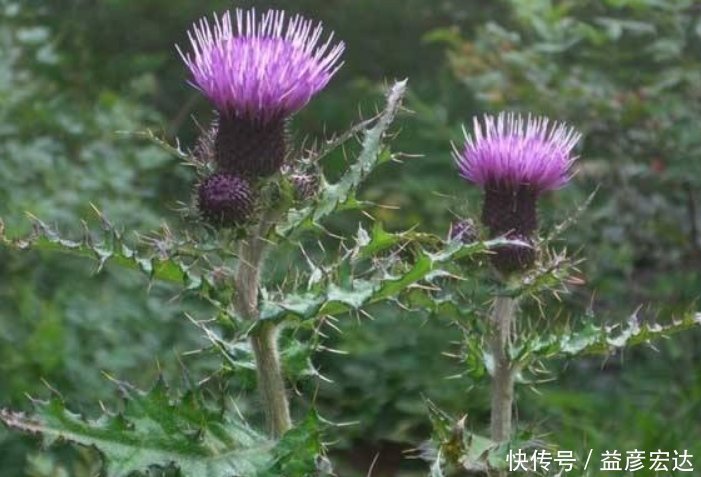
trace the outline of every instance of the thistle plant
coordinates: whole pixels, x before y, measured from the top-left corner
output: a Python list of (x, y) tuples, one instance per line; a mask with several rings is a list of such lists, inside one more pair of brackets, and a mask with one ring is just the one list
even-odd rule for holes
[[(259, 187), (260, 179), (278, 173), (289, 152), (285, 130), (288, 119), (307, 104), (311, 98), (328, 83), (340, 66), (339, 61), (344, 49), (344, 43), (333, 44), (333, 34), (322, 44), (323, 27), (298, 15), (289, 19), (283, 11), (269, 11), (259, 18), (254, 10), (245, 12), (237, 10), (235, 26), (230, 11), (214, 19), (213, 27), (206, 19), (200, 20), (189, 33), (193, 52), (181, 54), (192, 75), (192, 83), (211, 101), (218, 113), (214, 142), (214, 164), (217, 172), (202, 181), (198, 193), (198, 205), (202, 214), (219, 226), (242, 224), (251, 214), (253, 192), (246, 181), (253, 181), (253, 188)], [(261, 392), (273, 435), (280, 436), (292, 426), (278, 355), (276, 326), (266, 326), (251, 340), (256, 359)], [(261, 204), (264, 211), (258, 218), (259, 225), (239, 246), (239, 264), (236, 279), (237, 288), (236, 307), (241, 317), (253, 321), (258, 319), (258, 293), (260, 277), (268, 243), (266, 237), (274, 222), (275, 204)]]
[[(426, 278), (431, 271), (452, 257), (449, 253), (435, 259), (420, 251), (421, 266), (400, 259), (413, 233), (386, 233), (378, 222), (368, 231), (359, 221), (356, 236), (344, 237), (328, 233), (323, 223), (333, 213), (370, 208), (355, 193), (373, 169), (395, 157), (384, 142), (401, 106), (407, 82), (398, 82), (388, 90), (385, 109), (345, 133), (303, 150), (296, 149), (286, 132), (290, 118), (320, 92), (338, 70), (344, 45), (323, 34), (322, 26), (304, 18), (272, 10), (260, 16), (252, 10), (214, 16), (213, 25), (203, 18), (190, 30), (191, 51), (179, 50), (191, 74), (191, 82), (214, 105), (216, 117), (190, 152), (172, 146), (148, 131), (137, 135), (158, 145), (196, 171), (195, 189), (184, 222), (134, 239), (97, 212), (102, 232), (87, 229), (81, 238), (66, 238), (41, 220), (34, 218), (35, 231), (28, 237), (2, 237), (2, 244), (16, 250), (50, 249), (98, 260), (98, 271), (109, 264), (140, 271), (150, 280), (175, 288), (177, 295), (198, 298), (211, 315), (204, 319), (188, 315), (211, 345), (203, 351), (220, 357), (222, 367), (212, 376), (194, 380), (186, 373), (184, 390), (171, 389), (162, 378), (148, 393), (112, 378), (125, 401), (119, 410), (106, 409), (99, 419), (87, 419), (71, 412), (59, 395), (47, 401), (36, 400), (33, 416), (3, 409), (0, 418), (9, 427), (43, 435), (49, 443), (59, 439), (98, 449), (102, 455), (105, 475), (121, 477), (155, 469), (176, 469), (184, 476), (320, 475), (328, 473), (321, 436), (321, 421), (308, 401), (293, 413), (288, 398), (291, 385), (307, 376), (319, 376), (310, 359), (332, 321), (376, 302), (391, 299)], [(263, 433), (244, 420), (223, 382), (242, 389), (249, 369), (254, 371), (267, 430)], [(337, 182), (331, 183), (324, 176), (319, 161), (355, 137), (361, 141), (356, 156)], [(338, 247), (339, 253), (328, 254), (325, 247)], [(212, 380), (222, 382), (220, 387), (208, 385)], [(289, 263), (282, 274), (280, 263)], [(293, 356), (296, 364), (284, 364)], [(470, 254), (484, 250), (476, 246)]]
[[(538, 117), (503, 114), (476, 119), (463, 147), (455, 147), (455, 159), (461, 177), (484, 190), (481, 227), (469, 217), (454, 221), (445, 239), (417, 229), (389, 232), (375, 217), (376, 205), (363, 201), (358, 189), (376, 168), (402, 158), (387, 145), (408, 85), (400, 80), (387, 90), (385, 107), (372, 118), (362, 120), (348, 131), (307, 148), (297, 148), (288, 133), (292, 117), (324, 89), (341, 67), (345, 46), (314, 21), (280, 11), (238, 11), (196, 21), (189, 33), (190, 46), (177, 49), (189, 72), (189, 81), (212, 104), (214, 117), (191, 150), (184, 150), (147, 131), (136, 135), (159, 146), (195, 172), (193, 191), (181, 191), (185, 219), (143, 236), (126, 233), (95, 208), (100, 230), (85, 223), (84, 235), (68, 237), (32, 215), (34, 230), (29, 236), (9, 237), (0, 221), (0, 245), (18, 253), (39, 250), (58, 251), (97, 261), (97, 273), (107, 266), (127, 268), (145, 275), (150, 286), (156, 283), (197, 303), (196, 312), (182, 313), (202, 335), (207, 345), (192, 356), (216, 356), (216, 369), (204, 377), (185, 369), (182, 388), (170, 387), (164, 375), (146, 392), (106, 374), (123, 399), (120, 406), (101, 405), (99, 418), (83, 417), (54, 390), (49, 400), (32, 399), (33, 413), (0, 409), (0, 421), (10, 428), (43, 436), (47, 444), (62, 440), (100, 451), (103, 476), (116, 477), (143, 475), (299, 477), (334, 475), (323, 438), (331, 425), (322, 419), (300, 381), (322, 379), (312, 360), (339, 319), (370, 314), (365, 308), (389, 300), (405, 310), (420, 309), (453, 316), (464, 335), (461, 352), (468, 378), (477, 384), (489, 377), (491, 394), (491, 434), (486, 438), (467, 430), (466, 417), (457, 419), (429, 404), (436, 437), (431, 469), (432, 477), (454, 470), (505, 476), (506, 451), (520, 445), (533, 446), (539, 443), (524, 439), (513, 421), (517, 383), (534, 384), (547, 359), (613, 352), (701, 324), (701, 315), (690, 312), (666, 325), (640, 321), (636, 314), (620, 325), (599, 325), (591, 315), (563, 327), (529, 316), (529, 301), (547, 309), (547, 295), (561, 296), (576, 279), (576, 261), (554, 247), (554, 241), (587, 205), (548, 234), (539, 234), (537, 203), (542, 194), (564, 187), (572, 179), (580, 133), (565, 124)], [(332, 182), (324, 175), (323, 158), (349, 151), (347, 168)], [(489, 290), (489, 306), (484, 308), (478, 294)], [(258, 398), (248, 398), (249, 387), (258, 392)], [(332, 216), (345, 224), (336, 231)], [(490, 263), (489, 275), (480, 272)]]
[(466, 134), (466, 143), (462, 152), (456, 152), (456, 163), (463, 178), (481, 187), (485, 193), (481, 219), (489, 231), (491, 237), (504, 236), (524, 242), (523, 246), (510, 246), (501, 249), (491, 257), (495, 268), (506, 277), (513, 273), (524, 271), (534, 264), (536, 251), (533, 247), (537, 225), (537, 199), (542, 193), (562, 187), (569, 181), (571, 166), (575, 159), (572, 155), (572, 151), (581, 136), (565, 124), (552, 123), (546, 118), (524, 118), (518, 115), (501, 113), (498, 117), (485, 116), (482, 124), (475, 118), (473, 134)]
[[(570, 168), (574, 160), (572, 151), (581, 135), (563, 124), (552, 123), (546, 118), (523, 118), (514, 114), (501, 114), (496, 117), (486, 116), (482, 124), (475, 119), (473, 135), (467, 134), (465, 149), (456, 155), (456, 162), (463, 178), (480, 186), (484, 191), (482, 222), (488, 229), (491, 237), (504, 236), (521, 241), (524, 245), (511, 245), (497, 249), (491, 258), (494, 266), (502, 275), (504, 280), (509, 280), (511, 275), (524, 272), (534, 264), (536, 257), (534, 245), (537, 228), (537, 199), (541, 193), (564, 186), (570, 178)], [(514, 319), (518, 306), (517, 299), (509, 297), (496, 297), (491, 318), (490, 347), (494, 362), (492, 390), (491, 438), (498, 443), (511, 436), (514, 370), (508, 355), (508, 347), (513, 331)]]
[[(573, 176), (574, 150), (582, 136), (573, 127), (541, 117), (503, 113), (474, 120), (473, 130), (465, 133), (464, 147), (454, 147), (454, 157), (460, 176), (483, 189), (481, 221), (489, 239), (505, 238), (506, 242), (492, 246), (489, 257), (496, 280), (474, 274), (474, 262), (461, 275), (473, 274), (475, 281), (492, 282), (490, 307), (484, 314), (472, 296), (450, 291), (446, 284), (437, 292), (443, 313), (453, 305), (457, 324), (465, 330), (464, 346), (460, 356), (467, 365), (467, 375), (476, 382), (490, 376), (491, 417), (489, 438), (466, 431), (465, 418), (456, 420), (430, 403), (429, 409), (434, 425), (439, 454), (433, 456), (432, 476), (443, 475), (446, 469), (457, 469), (483, 474), (505, 476), (507, 472), (507, 454), (508, 450), (543, 447), (542, 441), (524, 440), (513, 424), (516, 383), (537, 384), (540, 380), (528, 376), (541, 376), (548, 372), (543, 363), (548, 359), (593, 354), (609, 355), (623, 348), (675, 333), (701, 324), (701, 314), (691, 312), (667, 325), (642, 323), (635, 312), (624, 324), (604, 326), (593, 323), (593, 316), (587, 314), (582, 329), (572, 329), (570, 322), (563, 328), (549, 322), (547, 315), (534, 320), (523, 307), (526, 302), (533, 300), (542, 314), (548, 313), (545, 296), (549, 293), (557, 297), (568, 292), (568, 283), (576, 283), (576, 262), (563, 252), (556, 252), (551, 247), (556, 236), (574, 223), (587, 204), (545, 237), (539, 235), (537, 211), (538, 201), (542, 194), (565, 187)], [(452, 223), (447, 239), (454, 244), (475, 241), (478, 235), (473, 221), (468, 218)], [(461, 270), (460, 263), (454, 269)]]

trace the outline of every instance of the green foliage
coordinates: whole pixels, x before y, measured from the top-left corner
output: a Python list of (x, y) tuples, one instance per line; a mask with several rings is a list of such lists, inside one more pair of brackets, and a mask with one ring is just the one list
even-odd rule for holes
[(429, 416), (433, 427), (432, 448), (424, 451), (422, 457), (431, 462), (430, 477), (442, 477), (457, 472), (466, 472), (480, 474), (506, 469), (506, 456), (511, 445), (515, 448), (528, 448), (534, 444), (529, 442), (514, 442), (498, 444), (485, 437), (475, 434), (468, 429), (466, 416), (460, 419), (456, 419), (440, 409), (430, 400), (427, 404)]
[(556, 335), (540, 334), (524, 338), (522, 346), (516, 346), (512, 351), (513, 358), (519, 363), (527, 363), (535, 359), (541, 359), (595, 355), (610, 355), (622, 349), (642, 344), (647, 344), (656, 339), (665, 338), (701, 325), (701, 313), (687, 313), (685, 316), (668, 324), (650, 323), (641, 323), (641, 319), (635, 314), (623, 323), (618, 325), (603, 326), (595, 325), (591, 316), (587, 319), (583, 329), (566, 332)]
[(253, 429), (244, 421), (235, 403), (226, 398), (212, 403), (200, 389), (190, 386), (185, 393), (173, 393), (161, 377), (149, 392), (144, 392), (124, 382), (113, 381), (121, 397), (120, 409), (112, 412), (103, 408), (99, 418), (89, 419), (69, 411), (61, 397), (54, 397), (48, 401), (34, 401), (34, 412), (30, 415), (0, 409), (0, 420), (10, 428), (41, 435), (47, 446), (64, 441), (97, 449), (102, 457), (104, 474), (111, 477), (124, 477), (132, 475), (150, 475), (157, 469), (163, 472), (175, 471), (182, 476), (208, 475), (213, 477), (307, 475), (323, 472), (325, 459), (320, 431), (322, 424), (316, 413), (312, 412), (298, 425), (287, 433), (277, 442), (273, 442)]
[[(423, 282), (431, 281), (445, 274), (444, 267), (455, 260), (468, 258), (487, 253), (492, 248), (504, 245), (510, 241), (502, 239), (464, 244), (456, 242), (444, 244), (440, 238), (426, 234), (417, 234), (410, 232), (388, 233), (377, 223), (369, 234), (361, 225), (354, 244), (345, 244), (346, 252), (340, 260), (328, 266), (311, 265), (307, 290), (301, 294), (283, 294), (276, 300), (274, 294), (266, 294), (261, 305), (261, 319), (281, 321), (289, 317), (298, 320), (308, 320), (321, 316), (342, 314), (390, 299), (397, 299)], [(411, 261), (404, 261), (393, 251), (413, 246)], [(438, 245), (444, 245), (445, 249), (435, 252), (422, 248), (421, 241), (434, 248)], [(428, 298), (422, 305), (431, 308), (435, 306), (432, 299)], [(363, 266), (370, 258), (370, 270)], [(414, 293), (413, 299), (416, 304), (421, 301)]]
[[(172, 165), (169, 157), (157, 148), (119, 141), (117, 131), (144, 127), (161, 121), (161, 116), (152, 109), (142, 107), (137, 101), (120, 97), (116, 92), (107, 90), (96, 96), (88, 96), (79, 90), (67, 90), (59, 72), (67, 67), (68, 59), (57, 49), (53, 31), (47, 26), (33, 24), (40, 15), (14, 2), (6, 2), (7, 22), (3, 23), (0, 45), (5, 53), (0, 60), (0, 74), (4, 79), (0, 88), (0, 120), (4, 124), (0, 149), (3, 160), (0, 178), (4, 185), (0, 197), (4, 205), (2, 214), (9, 230), (22, 229), (23, 214), (26, 210), (62, 223), (70, 222), (74, 212), (83, 212), (89, 209), (83, 195), (92, 196), (96, 204), (116, 220), (134, 226), (158, 224), (156, 191), (166, 188), (173, 183), (173, 177), (165, 178), (160, 172)], [(152, 180), (153, 189), (143, 188), (143, 180)]]
[[(91, 214), (91, 203), (105, 211), (116, 223), (141, 232), (157, 226), (170, 212), (175, 190), (183, 186), (183, 176), (162, 173), (172, 168), (173, 162), (160, 148), (122, 139), (117, 131), (139, 129), (164, 122), (163, 115), (147, 103), (155, 89), (152, 73), (123, 85), (130, 89), (130, 95), (92, 83), (71, 64), (82, 53), (65, 47), (64, 38), (72, 37), (51, 24), (42, 8), (22, 2), (0, 0), (0, 158), (0, 215), (7, 236), (16, 237), (26, 234), (31, 227), (25, 212), (33, 213), (67, 236), (81, 235), (79, 217)], [(50, 253), (17, 253), (14, 248), (0, 245), (0, 372), (3, 382), (0, 392), (1, 406), (21, 407), (27, 395), (45, 395), (47, 381), (89, 411), (98, 401), (109, 402), (114, 398), (109, 388), (102, 385), (100, 369), (108, 369), (144, 385), (159, 372), (157, 361), (163, 361), (162, 371), (170, 374), (178, 365), (163, 358), (199, 346), (200, 339), (178, 316), (187, 304), (168, 302), (173, 293), (157, 283), (145, 294), (143, 280), (130, 273), (112, 269), (95, 277), (83, 261)], [(30, 438), (0, 428), (0, 468), (7, 477), (61, 475), (60, 468), (72, 476), (89, 476), (95, 469), (88, 456), (63, 449), (29, 463), (28, 455), (35, 447)], [(211, 369), (211, 363), (199, 361), (191, 371)]]
[(34, 233), (26, 238), (14, 239), (0, 236), (4, 243), (13, 249), (22, 250), (35, 249), (41, 251), (60, 252), (97, 261), (97, 273), (101, 271), (107, 263), (141, 272), (151, 280), (158, 280), (178, 285), (188, 290), (201, 290), (212, 286), (210, 277), (196, 272), (179, 257), (175, 256), (175, 246), (166, 250), (165, 246), (174, 244), (162, 243), (160, 250), (150, 250), (148, 256), (142, 254), (127, 243), (120, 232), (116, 229), (99, 213), (103, 226), (103, 236), (99, 238), (85, 230), (82, 240), (72, 240), (61, 237), (57, 231), (38, 219), (34, 219)]
[[(578, 357), (597, 356), (609, 357), (625, 349), (644, 344), (652, 345), (654, 341), (670, 337), (684, 331), (692, 330), (701, 325), (701, 313), (687, 312), (683, 317), (666, 324), (644, 322), (635, 314), (620, 324), (608, 325), (595, 325), (598, 320), (592, 315), (576, 321), (582, 323), (578, 326), (568, 326), (556, 332), (547, 329), (521, 330), (509, 350), (511, 358), (520, 370), (538, 370), (533, 373), (543, 378), (543, 362), (550, 360), (570, 359)], [(480, 334), (466, 331), (463, 346), (463, 359), (467, 368), (467, 374), (473, 379), (479, 381), (491, 374), (492, 358), (488, 351), (484, 349), (483, 338)], [(527, 378), (522, 376), (520, 381), (527, 382)]]
[(316, 411), (311, 411), (302, 422), (298, 423), (277, 442), (272, 452), (273, 456), (273, 464), (262, 474), (266, 477), (297, 475), (303, 476), (312, 475), (324, 476), (333, 474), (330, 464), (324, 455), (324, 446), (321, 441), (321, 432), (322, 422)]
[(143, 392), (124, 383), (116, 383), (123, 399), (123, 408), (118, 412), (106, 412), (97, 419), (86, 419), (67, 410), (60, 397), (46, 402), (37, 402), (35, 413), (30, 416), (5, 410), (0, 413), (0, 420), (10, 427), (27, 432), (42, 434), (48, 444), (61, 440), (97, 448), (103, 456), (105, 473), (110, 477), (125, 477), (135, 472), (145, 472), (152, 467), (175, 467), (188, 476), (205, 475), (216, 477), (251, 476), (270, 466), (272, 444), (242, 421), (231, 403), (226, 403), (222, 409), (213, 408), (196, 389), (181, 396), (172, 397), (163, 381), (159, 381), (149, 392)]

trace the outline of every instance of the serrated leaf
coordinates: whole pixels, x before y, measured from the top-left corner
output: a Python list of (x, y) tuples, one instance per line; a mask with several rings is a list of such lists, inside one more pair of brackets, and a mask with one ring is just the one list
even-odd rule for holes
[(360, 226), (359, 227), (357, 242), (359, 246), (357, 254), (360, 258), (367, 258), (375, 255), (378, 253), (388, 249), (397, 244), (402, 235), (389, 233), (385, 231), (381, 222), (375, 222), (370, 234)]
[(526, 442), (497, 443), (488, 438), (469, 431), (466, 425), (466, 417), (456, 419), (440, 409), (431, 401), (427, 401), (429, 415), (433, 428), (433, 441), (437, 449), (434, 456), (431, 456), (431, 476), (450, 475), (457, 469), (480, 474), (488, 473), (493, 470), (502, 469), (507, 465), (506, 455), (510, 444), (519, 449), (533, 444)]
[(213, 288), (210, 277), (196, 271), (183, 261), (154, 252), (145, 255), (129, 245), (123, 238), (121, 234), (109, 225), (103, 225), (104, 232), (101, 236), (97, 237), (92, 234), (86, 235), (81, 240), (72, 240), (61, 236), (59, 232), (38, 219), (34, 218), (34, 232), (28, 237), (20, 239), (9, 239), (4, 236), (0, 237), (0, 242), (17, 250), (41, 250), (65, 253), (98, 261), (98, 272), (108, 263), (143, 273), (151, 280), (158, 280), (178, 285), (190, 291), (203, 291)]
[[(325, 315), (335, 315), (354, 310), (395, 297), (426, 279), (443, 265), (451, 261), (487, 252), (491, 248), (514, 242), (501, 239), (497, 239), (485, 242), (477, 242), (467, 245), (456, 242), (449, 243), (447, 247), (438, 253), (432, 253), (420, 248), (415, 254), (413, 263), (400, 272), (388, 273), (379, 273), (371, 278), (345, 280), (343, 284), (329, 284), (325, 289), (299, 294), (288, 294), (276, 299), (267, 293), (262, 293), (261, 308), (261, 320), (281, 321), (290, 318), (306, 320)], [(400, 233), (392, 234), (382, 231), (384, 242), (397, 244), (407, 240), (407, 235)], [(365, 237), (361, 237), (359, 250), (372, 244), (372, 239), (369, 243)], [(441, 242), (439, 238), (426, 236), (426, 241)], [(348, 265), (344, 260), (341, 265)]]
[(184, 477), (219, 477), (252, 476), (267, 470), (272, 464), (272, 442), (252, 429), (234, 412), (228, 409), (221, 410), (208, 407), (200, 395), (193, 391), (183, 396), (171, 398), (163, 382), (159, 382), (150, 392), (143, 392), (123, 383), (117, 384), (125, 399), (123, 412), (107, 412), (96, 419), (87, 419), (68, 410), (60, 399), (55, 398), (47, 402), (36, 402), (34, 414), (30, 416), (5, 410), (0, 411), (0, 420), (12, 428), (27, 432), (41, 434), (48, 443), (60, 440), (97, 448), (103, 456), (106, 475), (110, 477), (125, 477), (134, 472), (143, 472), (152, 466), (178, 468)]
[(274, 457), (274, 464), (261, 477), (302, 476), (318, 475), (320, 461), (324, 463), (323, 456), (324, 449), (321, 439), (321, 419), (315, 411), (311, 411), (304, 420), (283, 435), (273, 451)]
[(601, 326), (590, 323), (580, 330), (565, 333), (542, 336), (537, 336), (526, 339), (522, 345), (511, 350), (515, 359), (524, 362), (536, 359), (544, 359), (562, 356), (571, 357), (581, 355), (608, 355), (620, 349), (650, 342), (655, 339), (666, 337), (701, 325), (701, 313), (690, 313), (680, 319), (667, 324), (641, 323), (636, 315), (631, 316), (627, 321), (619, 325), (609, 326)]
[[(673, 335), (701, 325), (701, 313), (689, 313), (681, 319), (666, 324), (641, 323), (635, 314), (623, 323), (611, 326), (602, 326), (589, 322), (579, 329), (555, 334), (535, 334), (520, 337), (510, 350), (511, 359), (523, 369), (540, 360), (563, 358), (591, 355), (609, 355), (619, 350)], [(478, 334), (466, 334), (462, 359), (471, 378), (479, 380), (491, 375), (493, 366), (493, 359), (491, 354), (483, 348), (484, 343)], [(525, 378), (518, 373), (517, 382), (528, 382)]]

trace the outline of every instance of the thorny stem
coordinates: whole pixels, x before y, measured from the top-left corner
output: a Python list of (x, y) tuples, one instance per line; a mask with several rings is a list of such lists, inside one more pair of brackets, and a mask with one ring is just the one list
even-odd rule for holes
[(266, 410), (266, 417), (270, 434), (276, 438), (280, 437), (292, 427), (292, 423), (289, 410), (289, 405), (284, 380), (281, 369), (277, 343), (277, 326), (270, 324), (266, 324), (260, 327), (259, 332), (251, 337), (251, 343), (255, 356), (258, 375), (258, 385)]
[[(494, 303), (490, 320), (491, 328), (489, 347), (493, 357), (494, 366), (492, 378), (491, 397), (491, 437), (494, 442), (500, 443), (510, 439), (512, 431), (512, 411), (514, 396), (514, 371), (508, 351), (511, 340), (511, 336), (514, 318), (517, 308), (517, 299), (510, 297), (498, 296)], [(498, 474), (500, 476), (507, 475), (505, 471)]]
[[(259, 392), (263, 401), (269, 431), (272, 437), (279, 437), (292, 427), (286, 390), (277, 344), (278, 330), (275, 324), (265, 324), (257, 328), (250, 339), (256, 362)], [(239, 264), (236, 277), (236, 289), (235, 304), (237, 311), (242, 318), (251, 321), (259, 320), (258, 298), (261, 270), (263, 266), (267, 244), (266, 237), (272, 223), (271, 217), (266, 217), (262, 221), (255, 234), (246, 241), (242, 241), (239, 247)]]

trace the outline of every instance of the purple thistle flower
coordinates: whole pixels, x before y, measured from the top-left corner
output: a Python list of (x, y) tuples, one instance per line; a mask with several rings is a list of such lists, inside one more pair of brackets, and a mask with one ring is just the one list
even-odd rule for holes
[(324, 42), (322, 26), (300, 16), (289, 17), (282, 11), (269, 10), (259, 18), (253, 9), (248, 11), (236, 10), (235, 23), (230, 12), (214, 18), (213, 26), (204, 18), (195, 24), (188, 34), (192, 47), (192, 53), (184, 53), (178, 46), (178, 51), (192, 74), (191, 84), (202, 92), (213, 104), (219, 113), (219, 122), (214, 145), (216, 163), (220, 171), (254, 178), (268, 176), (278, 171), (284, 162), (287, 154), (286, 120), (306, 105), (314, 95), (324, 88), (342, 65), (340, 58), (346, 46), (341, 42), (333, 43), (333, 32)]
[(333, 44), (333, 32), (325, 42), (321, 41), (323, 31), (321, 23), (317, 24), (298, 15), (288, 19), (283, 11), (269, 10), (259, 20), (254, 9), (248, 11), (236, 10), (236, 23), (232, 22), (231, 12), (226, 12), (220, 17), (215, 16), (213, 26), (203, 17), (188, 33), (193, 53), (185, 53), (178, 47), (179, 52), (192, 74), (192, 84), (210, 100), (222, 116), (232, 116), (256, 122), (269, 123), (291, 115), (303, 108), (315, 94), (324, 88), (341, 66), (340, 58), (346, 46), (341, 42)]
[(466, 143), (462, 152), (455, 149), (455, 158), (461, 177), (481, 186), (485, 193), (482, 215), (482, 221), (489, 229), (491, 238), (502, 236), (524, 242), (523, 246), (508, 246), (497, 249), (491, 257), (492, 262), (499, 271), (506, 275), (527, 269), (536, 261), (536, 251), (531, 247), (537, 227), (537, 199), (541, 193), (562, 187), (568, 183), (571, 177), (571, 167), (576, 158), (571, 151), (582, 136), (564, 123), (553, 122), (543, 117), (524, 117), (511, 113), (502, 113), (496, 117), (485, 116), (482, 123), (475, 118), (473, 135), (465, 133)]
[(528, 116), (525, 120), (522, 116), (511, 113), (501, 113), (497, 117), (485, 116), (482, 123), (475, 117), (473, 136), (465, 132), (466, 142), (463, 152), (455, 151), (455, 159), (462, 177), (485, 188), (505, 188), (514, 189), (525, 185), (537, 194), (562, 187), (568, 182), (571, 176), (570, 169), (576, 157), (572, 156), (572, 150), (582, 136), (574, 130), (562, 123), (552, 122), (548, 118)]

